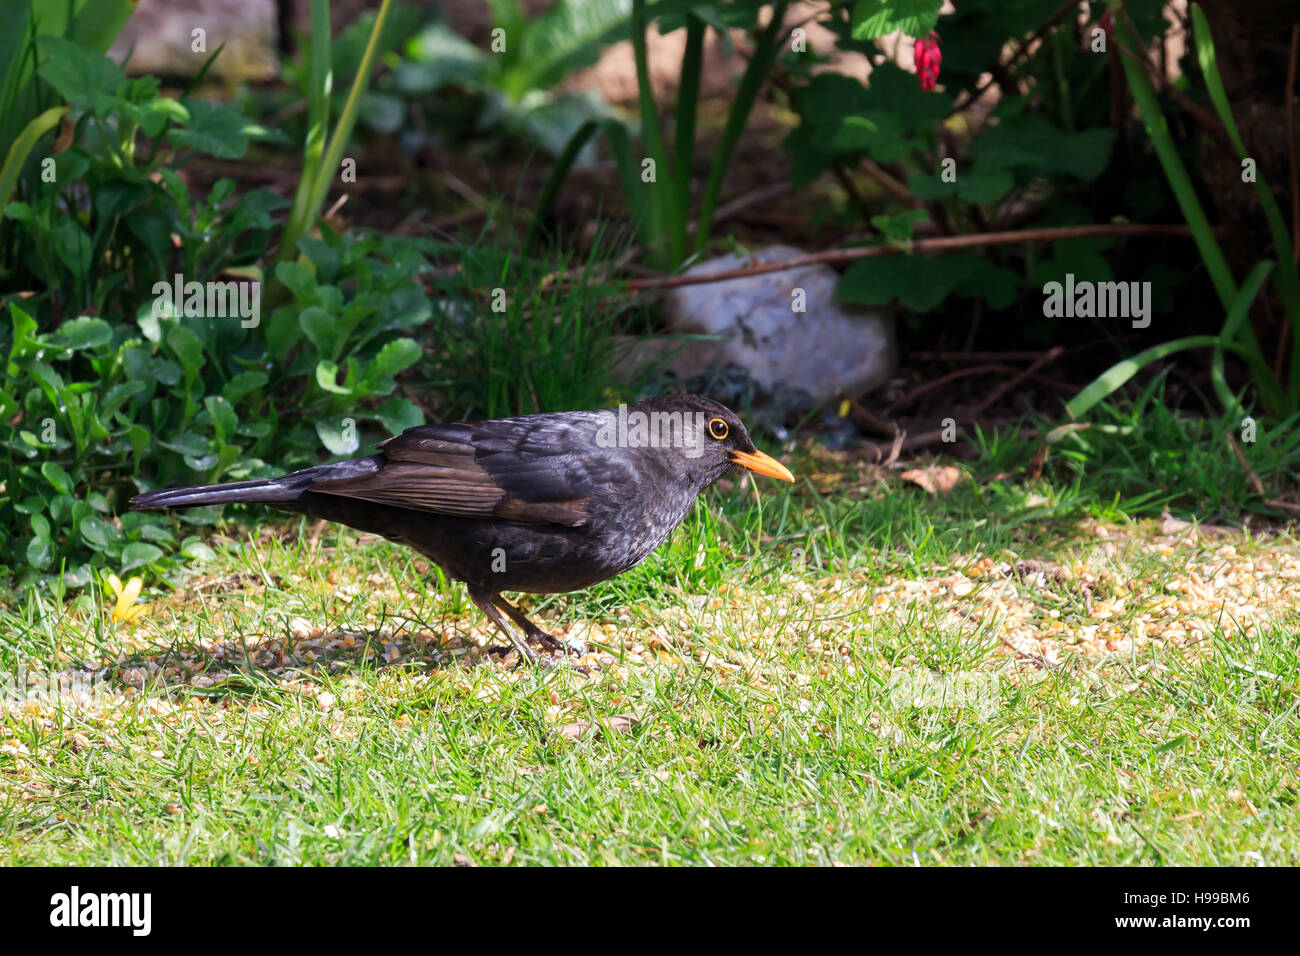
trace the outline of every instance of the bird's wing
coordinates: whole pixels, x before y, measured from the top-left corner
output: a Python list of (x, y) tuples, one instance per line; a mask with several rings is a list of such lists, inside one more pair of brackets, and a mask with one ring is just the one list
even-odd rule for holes
[(596, 416), (572, 413), (565, 415), (538, 415), (468, 424), (417, 426), (379, 445), (385, 461), (374, 471), (354, 477), (312, 483), (310, 491), (361, 499), (384, 505), (451, 516), (504, 518), (577, 527), (587, 523), (589, 496), (605, 481), (618, 479), (619, 461), (602, 454), (593, 454)]

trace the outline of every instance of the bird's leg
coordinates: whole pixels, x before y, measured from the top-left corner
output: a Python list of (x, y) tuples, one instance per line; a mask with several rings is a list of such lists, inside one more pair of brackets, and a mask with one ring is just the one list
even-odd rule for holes
[(476, 605), (509, 640), (525, 659), (534, 664), (538, 664), (540, 657), (533, 649), (510, 628), (495, 605), (493, 600), (501, 600), (498, 596), (491, 593), (469, 589), (469, 596)]
[(549, 648), (557, 650), (562, 649), (575, 656), (584, 656), (587, 652), (586, 644), (580, 640), (567, 638), (562, 640), (542, 630), (533, 623), (520, 611), (506, 601), (498, 593), (493, 599), (496, 606), (503, 610), (517, 624), (523, 629), (527, 638), (538, 642)]

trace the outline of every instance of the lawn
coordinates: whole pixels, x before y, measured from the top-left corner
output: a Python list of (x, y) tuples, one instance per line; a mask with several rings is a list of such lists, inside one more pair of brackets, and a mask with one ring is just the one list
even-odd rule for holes
[(9, 687), (0, 717), (0, 839), (8, 862), (33, 864), (622, 863), (1294, 865), (1300, 863), (1297, 616), (1287, 594), (1300, 574), (1300, 544), (1286, 532), (1254, 535), (1162, 519), (1133, 520), (1073, 485), (968, 482), (935, 497), (883, 470), (822, 454), (796, 456), (794, 489), (736, 482), (707, 493), (669, 543), (636, 570), (579, 595), (523, 602), (552, 632), (584, 636), (593, 650), (574, 667), (522, 669), (461, 590), (407, 551), (345, 529), (303, 521), (225, 525), (177, 588), (147, 587), (134, 620), (114, 620), (112, 597), (96, 587), (64, 604), (36, 591), (0, 607), (2, 671), (24, 674), (29, 688)]

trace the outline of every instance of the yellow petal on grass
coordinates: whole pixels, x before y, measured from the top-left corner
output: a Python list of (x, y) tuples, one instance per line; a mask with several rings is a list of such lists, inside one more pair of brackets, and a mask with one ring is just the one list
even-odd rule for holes
[(124, 587), (116, 575), (110, 573), (107, 578), (107, 582), (110, 589), (118, 597), (111, 615), (114, 621), (131, 622), (146, 613), (146, 605), (135, 605), (143, 585), (142, 577), (131, 577)]

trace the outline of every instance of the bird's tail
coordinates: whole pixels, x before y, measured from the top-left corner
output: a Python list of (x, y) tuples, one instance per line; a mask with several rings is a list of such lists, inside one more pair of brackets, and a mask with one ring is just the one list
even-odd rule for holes
[(178, 508), (239, 502), (276, 504), (297, 501), (314, 480), (319, 480), (318, 469), (308, 469), (278, 478), (233, 482), (209, 485), (163, 489), (134, 496), (129, 500), (130, 510), (144, 510), (162, 508)]

